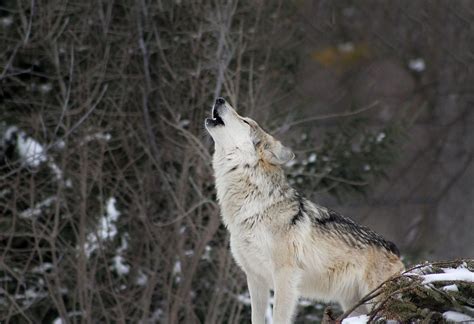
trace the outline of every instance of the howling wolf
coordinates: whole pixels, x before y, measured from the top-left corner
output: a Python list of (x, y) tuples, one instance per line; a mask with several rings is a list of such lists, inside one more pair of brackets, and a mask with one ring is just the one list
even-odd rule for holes
[(212, 110), (212, 118), (205, 119), (205, 126), (215, 142), (215, 151), (213, 157), (216, 190), (224, 224), (230, 232), (230, 245), (233, 256), (246, 275), (251, 301), (253, 324), (264, 323), (270, 288), (274, 290), (275, 298), (273, 313), (274, 322), (278, 324), (292, 322), (299, 296), (326, 301), (337, 301), (345, 312), (361, 298), (391, 276), (402, 271), (404, 267), (399, 257), (399, 252), (395, 245), (369, 229), (327, 208), (318, 205), (306, 199), (290, 186), (285, 176), (282, 166), (295, 157), (292, 151), (265, 131), (252, 119), (240, 116), (223, 98), (217, 98)]

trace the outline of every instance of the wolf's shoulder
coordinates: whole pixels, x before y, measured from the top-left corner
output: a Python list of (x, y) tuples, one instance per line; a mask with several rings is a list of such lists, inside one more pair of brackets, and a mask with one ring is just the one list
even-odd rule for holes
[(400, 255), (399, 251), (395, 244), (385, 239), (379, 234), (367, 227), (359, 224), (349, 217), (341, 215), (341, 214), (331, 209), (313, 203), (303, 198), (299, 198), (301, 202), (301, 206), (300, 210), (308, 215), (312, 225), (318, 231), (324, 234), (336, 237), (342, 240), (352, 247), (362, 248), (365, 246), (374, 246), (383, 248), (398, 256)]

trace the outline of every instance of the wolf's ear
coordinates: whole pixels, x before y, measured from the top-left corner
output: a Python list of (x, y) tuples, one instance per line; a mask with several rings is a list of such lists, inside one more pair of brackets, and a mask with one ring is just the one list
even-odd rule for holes
[(281, 165), (286, 163), (293, 159), (295, 156), (291, 149), (288, 148), (283, 145), (279, 141), (275, 141), (273, 144), (265, 145), (268, 147), (264, 147), (264, 154), (267, 161), (273, 164)]

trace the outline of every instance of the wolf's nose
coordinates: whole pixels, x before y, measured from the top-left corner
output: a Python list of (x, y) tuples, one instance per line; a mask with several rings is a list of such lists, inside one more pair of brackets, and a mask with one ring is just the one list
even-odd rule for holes
[(215, 104), (217, 106), (219, 106), (225, 104), (225, 100), (221, 97), (220, 97), (216, 99)]

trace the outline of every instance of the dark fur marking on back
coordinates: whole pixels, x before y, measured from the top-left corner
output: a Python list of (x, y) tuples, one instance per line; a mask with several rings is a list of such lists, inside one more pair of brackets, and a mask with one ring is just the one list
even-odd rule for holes
[(297, 195), (298, 203), (298, 210), (297, 214), (294, 215), (291, 221), (292, 226), (297, 224), (297, 222), (302, 221), (304, 217), (304, 213), (306, 212), (303, 199), (300, 195)]
[(330, 231), (335, 231), (337, 235), (352, 246), (357, 248), (360, 244), (367, 245), (371, 245), (381, 247), (400, 257), (399, 251), (394, 243), (386, 240), (378, 234), (366, 227), (359, 225), (349, 218), (343, 216), (332, 210), (328, 209), (326, 215), (322, 217), (313, 217), (312, 221), (315, 226), (320, 226), (324, 228), (331, 227)]

